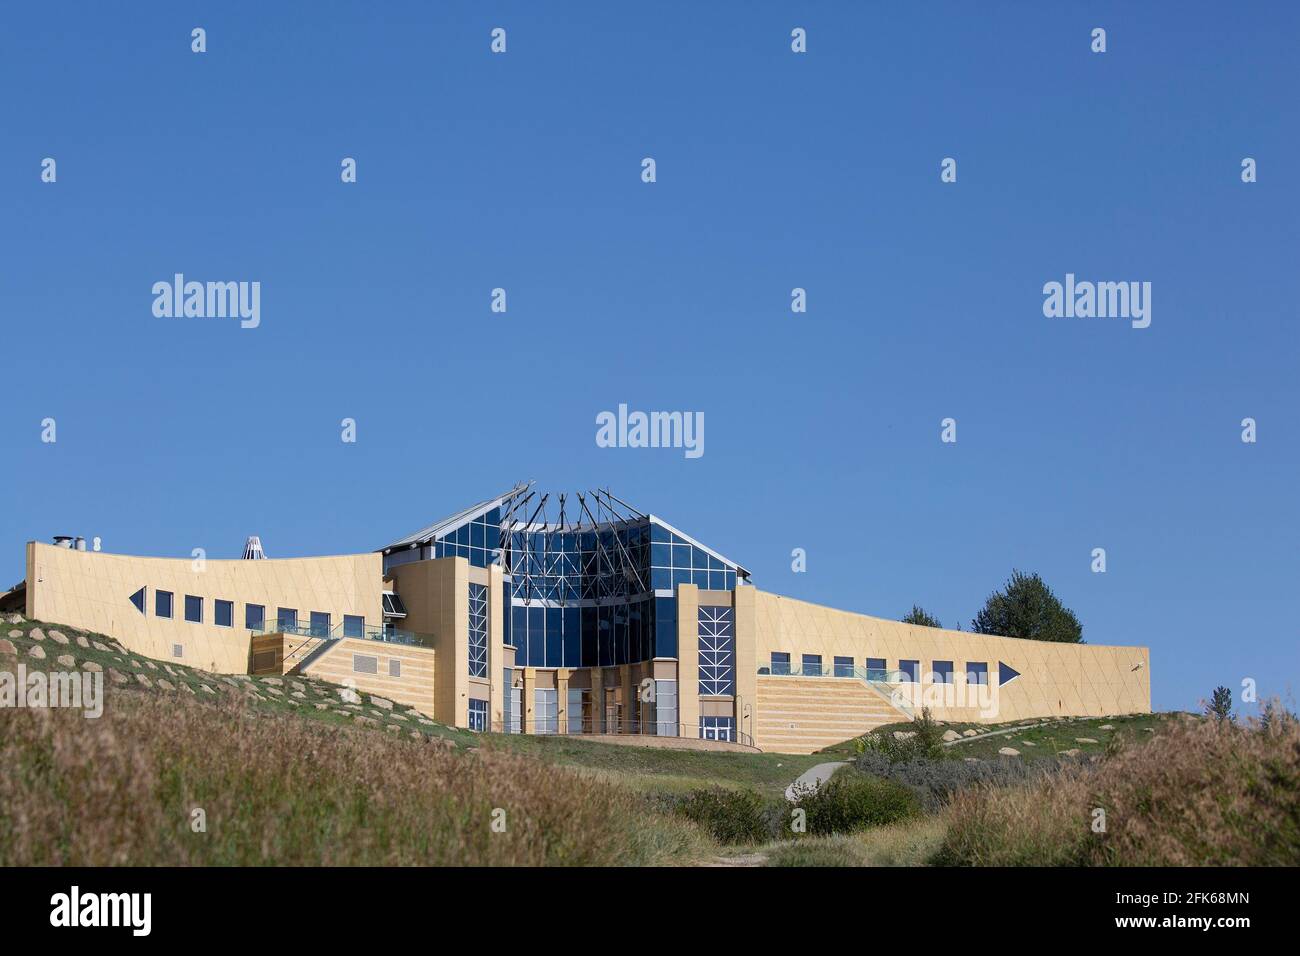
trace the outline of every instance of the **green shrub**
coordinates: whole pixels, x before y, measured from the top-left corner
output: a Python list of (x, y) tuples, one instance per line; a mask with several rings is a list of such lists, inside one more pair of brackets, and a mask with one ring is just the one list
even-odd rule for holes
[(920, 714), (912, 719), (903, 739), (895, 738), (893, 731), (875, 731), (858, 739), (856, 748), (859, 754), (876, 754), (884, 756), (891, 764), (917, 760), (941, 760), (949, 757), (948, 749), (943, 744), (941, 727), (932, 719), (930, 709), (924, 708)]
[(695, 789), (679, 800), (673, 808), (677, 814), (704, 827), (714, 839), (723, 844), (762, 843), (780, 835), (783, 808), (765, 799), (755, 791), (747, 789), (733, 790), (720, 787)]
[(838, 772), (831, 780), (816, 788), (797, 790), (794, 807), (806, 812), (806, 832), (811, 835), (842, 834), (895, 822), (916, 815), (920, 809), (919, 801), (910, 789), (893, 782), (859, 774), (851, 770)]

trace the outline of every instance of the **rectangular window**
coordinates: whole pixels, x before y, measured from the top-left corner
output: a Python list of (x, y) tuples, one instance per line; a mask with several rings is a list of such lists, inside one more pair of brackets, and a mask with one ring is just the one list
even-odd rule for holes
[(353, 615), (344, 615), (343, 622), (343, 632), (345, 637), (364, 637), (364, 617)]
[(312, 636), (319, 637), (329, 637), (331, 629), (331, 620), (330, 613), (314, 611), (310, 613), (310, 632)]
[(967, 662), (966, 667), (966, 681), (970, 685), (988, 686), (988, 666), (987, 662)]
[(281, 607), (277, 609), (277, 629), (281, 631), (296, 631), (297, 627), (297, 610), (291, 609)]
[(772, 652), (771, 657), (770, 668), (772, 675), (790, 675), (790, 654), (782, 652)]
[(704, 697), (734, 694), (734, 608), (722, 606), (699, 606), (698, 611), (698, 666), (699, 694)]
[(701, 718), (699, 735), (701, 739), (726, 741), (735, 742), (735, 726), (733, 717), (706, 717)]
[(155, 590), (155, 616), (161, 618), (167, 618), (169, 619), (173, 617), (173, 593), (169, 591)]
[(191, 595), (186, 595), (184, 601), (184, 614), (186, 622), (202, 623), (203, 617), (203, 598)]
[(935, 684), (953, 684), (953, 661), (936, 661), (932, 661), (932, 679)]
[(249, 604), (245, 604), (245, 627), (250, 630), (257, 631), (263, 631), (265, 622), (265, 607), (261, 605)]
[(233, 602), (218, 599), (214, 601), (214, 622), (217, 626), (228, 627), (233, 627)]
[(535, 688), (534, 713), (535, 733), (541, 735), (557, 734), (558, 729), (558, 690), (553, 688)]
[(839, 677), (853, 677), (855, 669), (854, 659), (850, 657), (835, 656), (834, 659), (834, 676)]
[(901, 673), (901, 682), (917, 683), (919, 672), (919, 660), (899, 660), (899, 669)]
[(486, 676), (488, 664), (488, 649), (487, 618), (488, 610), (487, 587), (479, 584), (469, 583), (469, 631), (468, 668), (469, 676), (480, 678)]
[(468, 724), (471, 731), (483, 732), (487, 731), (488, 713), (488, 704), (487, 700), (469, 699), (468, 704)]
[(805, 676), (822, 676), (822, 659), (821, 655), (804, 654), (802, 657), (802, 674)]
[(401, 678), (401, 661), (398, 659), (389, 659), (389, 676), (395, 678)]
[(377, 657), (372, 656), (353, 654), (353, 669), (355, 673), (377, 674)]
[(172, 644), (172, 654), (174, 658), (182, 658), (184, 653), (182, 644)]
[(871, 681), (884, 681), (888, 679), (886, 660), (877, 658), (866, 658), (866, 663), (867, 679)]

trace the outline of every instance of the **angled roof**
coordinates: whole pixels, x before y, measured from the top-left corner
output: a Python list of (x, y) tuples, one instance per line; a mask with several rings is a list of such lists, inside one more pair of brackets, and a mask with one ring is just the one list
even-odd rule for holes
[(501, 505), (530, 487), (530, 482), (521, 482), (499, 496), (482, 501), (450, 516), (423, 528), (377, 550), (387, 552), (400, 548), (425, 544)]

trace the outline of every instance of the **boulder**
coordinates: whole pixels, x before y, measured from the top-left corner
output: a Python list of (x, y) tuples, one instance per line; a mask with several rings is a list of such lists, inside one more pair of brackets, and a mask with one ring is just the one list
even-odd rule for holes
[(23, 632), (19, 629), (13, 629), (8, 632), (8, 636), (11, 638), (17, 638), (22, 636)]
[(107, 653), (110, 653), (110, 648), (106, 645), (97, 641), (92, 641), (91, 645), (95, 650)]
[(300, 691), (295, 690), (291, 692), (291, 697), (302, 699), (306, 699), (306, 694)]
[(1096, 744), (1099, 742), (1095, 739), (1091, 738), (1076, 738), (1076, 743), (1087, 744)]
[(152, 688), (152, 684), (149, 678), (145, 675), (140, 673), (135, 673), (135, 678), (141, 685), (148, 688)]
[(339, 687), (336, 692), (342, 702), (355, 705), (360, 704), (361, 698), (354, 688), (343, 687)]
[(59, 665), (65, 668), (72, 668), (76, 666), (75, 658), (69, 654), (58, 655), (56, 660)]
[(948, 742), (961, 739), (961, 734), (954, 730), (945, 730), (942, 736), (943, 741)]
[(39, 645), (34, 645), (28, 649), (28, 655), (37, 660), (42, 660), (46, 658), (46, 654), (43, 648)]
[(304, 684), (296, 680), (290, 682), (292, 686), (295, 691), (305, 693), (306, 688)]
[(82, 669), (91, 672), (102, 672), (102, 668), (101, 665), (93, 661), (86, 661), (81, 664)]
[(371, 695), (370, 702), (376, 707), (386, 710), (391, 711), (393, 707), (393, 701), (384, 698)]
[(1098, 727), (1099, 730), (1113, 730), (1115, 729), (1114, 725), (1110, 724), (1105, 724)]
[(409, 719), (404, 715), (396, 713), (393, 713), (388, 716), (393, 720), (406, 721)]
[(78, 646), (85, 649), (89, 649), (90, 645), (89, 641), (82, 635), (78, 634), (75, 639)]
[(157, 665), (153, 661), (145, 659), (143, 663), (151, 670), (158, 670)]
[(61, 645), (67, 645), (71, 642), (69, 638), (61, 632), (57, 630), (51, 630), (48, 635), (51, 640)]
[(164, 664), (163, 668), (170, 676), (175, 677), (179, 676), (176, 671), (174, 671), (170, 665)]
[(168, 691), (172, 691), (175, 689), (171, 683), (164, 678), (157, 678), (157, 686), (162, 689)]
[(34, 628), (29, 632), (30, 639), (37, 641), (45, 641), (46, 636), (40, 627)]
[(195, 695), (195, 692), (191, 686), (187, 683), (180, 683), (179, 687), (192, 695)]
[(283, 686), (283, 680), (276, 677), (262, 677), (261, 680), (264, 684), (276, 687)]
[(316, 710), (323, 710), (328, 709), (329, 705), (328, 703), (321, 702), (317, 702), (313, 704)]
[(15, 646), (9, 639), (0, 639), (0, 654), (12, 655), (16, 655), (17, 651)]
[(283, 691), (276, 687), (272, 686), (268, 686), (264, 688), (266, 692), (277, 697), (283, 697)]
[(1078, 756), (1081, 752), (1081, 750), (1077, 748), (1073, 748), (1062, 751), (1061, 753), (1063, 756), (1072, 757)]
[(208, 694), (215, 695), (216, 692), (214, 690), (211, 686), (205, 683), (206, 684), (201, 684), (201, 689)]
[(112, 681), (117, 684), (125, 684), (129, 682), (127, 676), (112, 668), (108, 668), (108, 673)]
[(8, 623), (15, 625), (23, 623), (24, 619), (19, 613), (11, 613), (8, 618)]
[(967, 738), (977, 736), (979, 732), (974, 729), (968, 729), (962, 732), (962, 736)]
[(397, 725), (390, 724), (385, 726), (385, 730), (394, 733), (400, 733), (401, 727)]
[(1008, 747), (1003, 747), (999, 749), (998, 753), (1003, 756), (1019, 756), (1020, 752), (1014, 748)]
[(1024, 740), (1021, 745), (1031, 747), (1037, 746), (1037, 744), (1033, 742), (1028, 740)]

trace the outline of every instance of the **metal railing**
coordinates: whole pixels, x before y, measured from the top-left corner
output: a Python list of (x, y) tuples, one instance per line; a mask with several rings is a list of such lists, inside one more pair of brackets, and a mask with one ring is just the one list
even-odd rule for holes
[(893, 707), (909, 717), (915, 716), (914, 709), (902, 687), (916, 682), (911, 674), (898, 670), (839, 665), (828, 669), (822, 666), (806, 667), (794, 667), (784, 662), (771, 662), (767, 665), (759, 665), (758, 672), (759, 676), (826, 677), (853, 679), (859, 680)]
[(577, 737), (588, 735), (653, 736), (672, 738), (699, 739), (738, 743), (748, 746), (754, 746), (751, 736), (735, 729), (650, 720), (645, 721), (608, 718), (602, 722), (593, 718), (569, 719), (561, 716), (556, 718), (528, 719), (521, 718), (504, 721), (494, 721), (491, 725), (492, 733), (527, 734), (540, 736)]

